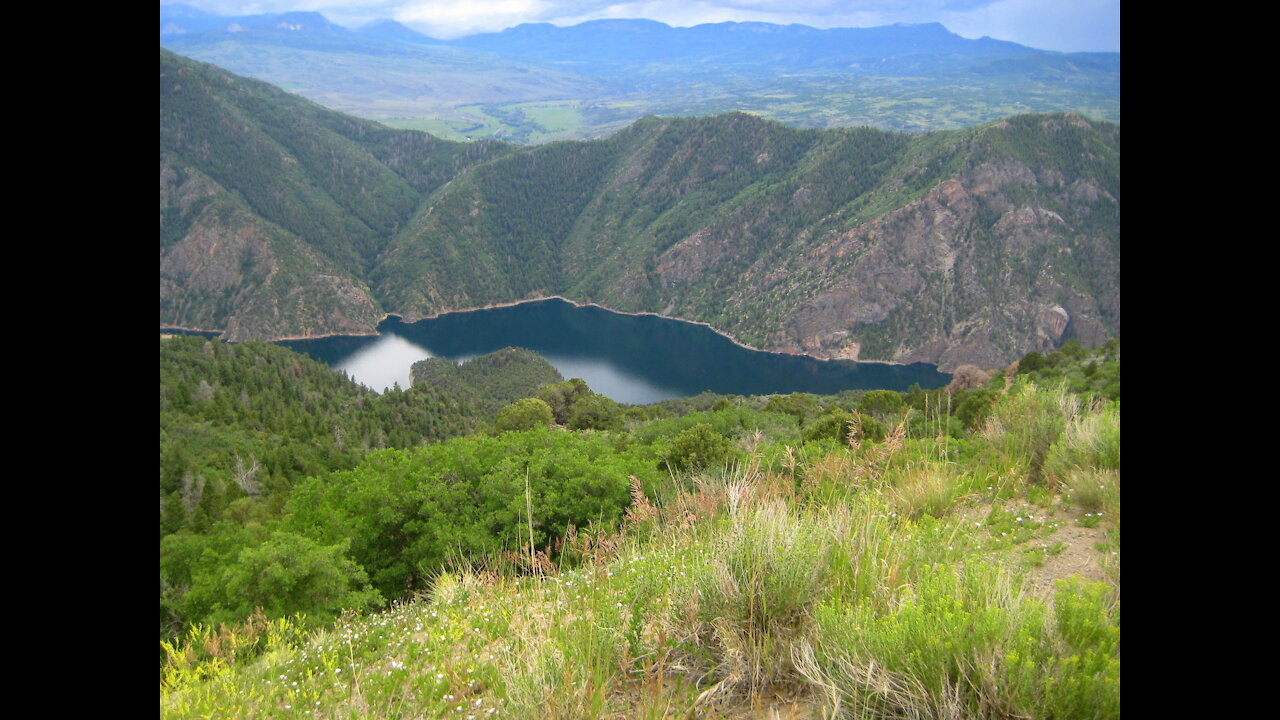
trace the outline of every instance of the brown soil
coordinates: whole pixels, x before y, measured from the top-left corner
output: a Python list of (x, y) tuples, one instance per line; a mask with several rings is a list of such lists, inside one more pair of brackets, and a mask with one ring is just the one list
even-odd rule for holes
[[(1091, 528), (1082, 527), (1077, 523), (1084, 515), (1084, 511), (1076, 507), (1067, 509), (1057, 508), (1051, 520), (1060, 524), (1052, 533), (1013, 547), (1010, 552), (1018, 553), (1031, 549), (1048, 549), (1061, 542), (1064, 548), (1057, 555), (1049, 554), (1042, 565), (1031, 567), (1027, 576), (1029, 592), (1052, 607), (1056, 580), (1078, 576), (1087, 581), (1096, 582), (1119, 581), (1118, 563), (1097, 549), (1096, 545), (1107, 542), (1106, 532), (1109, 526), (1106, 520)], [(991, 504), (984, 503), (967, 507), (960, 514), (966, 520), (977, 521), (987, 517), (991, 510)], [(1040, 518), (1048, 512), (1042, 507), (1027, 505), (1022, 508), (1005, 508), (1007, 510)]]
[[(1056, 555), (1048, 555), (1043, 565), (1031, 569), (1027, 578), (1032, 592), (1052, 605), (1055, 588), (1055, 580), (1068, 578), (1075, 575), (1092, 582), (1107, 582), (1109, 573), (1110, 557), (1099, 551), (1095, 546), (1106, 541), (1107, 524), (1103, 522), (1092, 528), (1081, 527), (1076, 523), (1083, 513), (1077, 509), (1065, 515), (1065, 522), (1049, 536), (1032, 542), (1027, 546), (1048, 548), (1061, 541), (1066, 547)], [(1110, 573), (1118, 581), (1118, 567)]]

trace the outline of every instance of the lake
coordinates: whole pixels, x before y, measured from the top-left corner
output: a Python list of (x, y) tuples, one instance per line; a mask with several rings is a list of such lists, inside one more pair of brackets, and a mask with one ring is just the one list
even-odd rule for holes
[(594, 390), (622, 403), (644, 404), (670, 398), (692, 396), (706, 390), (726, 394), (759, 394), (805, 392), (830, 395), (846, 389), (882, 389), (905, 390), (915, 382), (927, 389), (944, 386), (951, 377), (926, 364), (901, 365), (818, 360), (808, 357), (756, 351), (744, 348), (705, 326), (652, 316), (620, 314), (596, 307), (580, 307), (562, 300), (552, 299), (499, 308), (452, 313), (410, 324), (392, 316), (379, 325), (379, 336), (345, 336), (278, 342), (343, 371), (361, 383), (379, 392), (395, 383), (408, 388), (410, 364), (435, 355), (459, 362), (509, 346), (527, 347), (547, 359), (565, 378), (580, 377)]

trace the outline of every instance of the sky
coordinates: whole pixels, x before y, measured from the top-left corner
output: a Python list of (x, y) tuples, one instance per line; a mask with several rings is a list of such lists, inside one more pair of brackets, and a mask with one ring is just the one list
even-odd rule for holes
[(871, 27), (899, 23), (939, 22), (965, 38), (993, 37), (1041, 49), (1067, 52), (1120, 50), (1120, 0), (181, 0), (184, 4), (218, 15), (242, 15), (303, 10), (320, 12), (335, 23), (354, 28), (377, 19), (392, 18), (417, 31), (436, 38), (451, 38), (485, 32), (494, 32), (526, 22), (548, 22), (562, 26), (603, 18), (646, 18), (681, 27), (724, 21), (755, 21), (782, 24), (798, 23), (820, 28), (843, 27)]

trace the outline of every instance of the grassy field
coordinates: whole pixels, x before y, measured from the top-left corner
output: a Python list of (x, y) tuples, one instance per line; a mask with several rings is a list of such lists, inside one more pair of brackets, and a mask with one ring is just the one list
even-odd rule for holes
[(745, 461), (714, 469), (672, 473), (666, 486), (648, 493), (633, 482), (632, 504), (621, 527), (582, 527), (554, 548), (515, 547), (502, 556), (456, 562), (423, 596), (382, 613), (347, 619), (310, 635), (292, 620), (255, 617), (235, 628), (196, 628), (184, 639), (163, 645), (161, 717), (456, 718), (744, 718), (1119, 718), (1119, 402), (1087, 402), (1066, 391), (1010, 381), (989, 415), (974, 431), (957, 433), (937, 413), (934, 437), (907, 436), (905, 419), (876, 442), (853, 426), (845, 440), (770, 445), (759, 432), (739, 440)]

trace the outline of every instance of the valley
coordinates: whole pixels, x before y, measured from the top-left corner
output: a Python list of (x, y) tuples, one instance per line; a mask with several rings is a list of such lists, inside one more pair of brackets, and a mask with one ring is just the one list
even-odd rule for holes
[[(855, 28), (747, 22), (734, 2), (734, 21), (674, 26), (648, 19), (529, 23), (438, 41), (391, 20), (341, 26), (312, 11), (219, 16), (185, 5), (160, 6), (159, 674), (161, 718), (752, 718), (1109, 720), (1120, 717), (1120, 153), (1118, 53), (1050, 52), (915, 20)], [(1082, 20), (1073, 7), (1031, 4), (1052, 19)], [(960, 13), (999, 15), (1008, 6), (965, 3)], [(465, 19), (479, 4), (431, 4)], [(792, 18), (781, 3), (749, 3)]]
[(287, 89), (335, 110), (401, 128), (423, 130), (446, 140), (494, 139), (523, 144), (606, 137), (645, 116), (707, 116), (742, 110), (798, 128), (874, 127), (911, 133), (968, 127), (1016, 114), (1073, 111), (1097, 120), (1120, 122), (1119, 53), (1055, 53), (991, 39), (966, 40), (937, 24), (820, 30), (811, 27), (727, 22), (680, 28), (643, 20), (593, 21), (567, 28), (537, 23), (450, 40), (427, 37), (391, 20), (350, 31), (313, 12), (220, 18), (162, 5), (160, 39), (162, 47)]
[(161, 50), (161, 325), (223, 329), (229, 340), (369, 333), (388, 312), (412, 321), (438, 313), (556, 295), (625, 312), (651, 312), (708, 324), (753, 348), (830, 358), (933, 363), (946, 372), (965, 363), (991, 366), (1073, 339), (1093, 345), (1119, 333), (1119, 127), (1073, 115), (1019, 116), (974, 128), (912, 136), (871, 129), (797, 130), (740, 112), (707, 118), (646, 118), (605, 139), (525, 147), (485, 141), (454, 143), (349, 117)]

